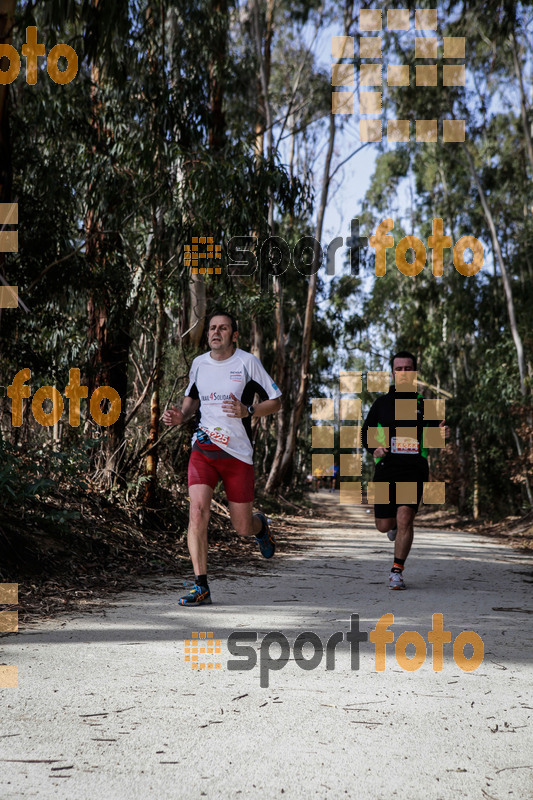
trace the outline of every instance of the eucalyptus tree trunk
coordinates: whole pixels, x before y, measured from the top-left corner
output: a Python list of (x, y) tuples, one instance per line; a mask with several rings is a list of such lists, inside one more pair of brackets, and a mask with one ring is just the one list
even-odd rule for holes
[(189, 344), (195, 349), (199, 348), (204, 330), (207, 305), (206, 291), (206, 287), (203, 275), (199, 274), (191, 274), (189, 282), (189, 305), (188, 336)]
[[(315, 269), (314, 274), (309, 277), (306, 306), (302, 336), (297, 394), (287, 422), (285, 418), (286, 410), (280, 412), (281, 417), (278, 422), (278, 438), (276, 451), (266, 486), (266, 492), (272, 492), (278, 488), (289, 473), (294, 460), (298, 432), (307, 401), (313, 324), (317, 286), (318, 269)], [(320, 244), (331, 179), (331, 163), (333, 155), (336, 130), (336, 118), (330, 111), (329, 122), (328, 147), (324, 165), (320, 201), (318, 209), (315, 236), (316, 241), (313, 261), (321, 262), (322, 255)], [(343, 33), (348, 36), (353, 18), (353, 0), (346, 0), (343, 12)], [(281, 350), (284, 346), (283, 335), (283, 317), (278, 315), (276, 319), (277, 331), (280, 335), (279, 344)], [(276, 309), (277, 315), (281, 314), (281, 296), (278, 296)]]
[(286, 357), (286, 340), (283, 310), (283, 296), (282, 285), (279, 277), (274, 277), (273, 286), (276, 299), (275, 314), (276, 331), (275, 346), (275, 356), (274, 373), (275, 381), (282, 393), (282, 405), (275, 418), (276, 430), (276, 448), (266, 487), (266, 491), (272, 491), (275, 486), (274, 480), (279, 477), (286, 442), (290, 416), (290, 410), (287, 400), (289, 386)]
[[(109, 488), (121, 474), (125, 445), (125, 415), (127, 399), (127, 376), (131, 338), (130, 329), (133, 307), (128, 307), (128, 290), (117, 284), (112, 292), (107, 288), (90, 290), (87, 302), (87, 335), (89, 347), (92, 352), (88, 367), (89, 398), (97, 387), (110, 386), (117, 391), (121, 399), (121, 413), (116, 422), (107, 429), (105, 441), (93, 460), (93, 466), (98, 469), (103, 484)], [(97, 186), (89, 187), (88, 198), (88, 209), (85, 220), (86, 242), (86, 256), (89, 269), (97, 275), (103, 275), (110, 267), (110, 261), (121, 249), (120, 237), (116, 233), (105, 231), (105, 223), (93, 206), (93, 194), (102, 190)], [(94, 63), (91, 68), (92, 87), (91, 92), (91, 125), (95, 129), (97, 141), (104, 140), (109, 134), (103, 127), (101, 119), (101, 102), (99, 96), (100, 69)]]
[(146, 461), (145, 475), (148, 479), (145, 485), (143, 500), (143, 505), (150, 507), (155, 506), (155, 495), (157, 484), (158, 446), (154, 446), (158, 442), (160, 426), (160, 389), (162, 377), (162, 360), (166, 322), (166, 316), (164, 304), (164, 286), (161, 274), (161, 264), (158, 262), (156, 278), (156, 300), (157, 312), (154, 349), (153, 382), (153, 389), (151, 398), (150, 417), (150, 427), (148, 439), (146, 446), (149, 450)]
[(212, 150), (218, 151), (223, 147), (225, 139), (225, 118), (223, 106), (224, 92), (224, 86), (223, 71), (227, 48), (228, 14), (228, 0), (211, 0), (211, 10), (213, 17), (213, 35), (210, 48), (212, 55), (209, 66), (210, 127), (209, 132), (209, 145)]
[[(529, 478), (527, 463), (525, 463), (523, 472), (525, 492), (530, 507), (533, 507), (533, 495)], [(511, 427), (511, 431), (514, 439), (519, 459), (523, 459), (524, 450), (519, 436), (514, 427)], [(529, 446), (531, 449), (531, 444), (529, 441)]]
[[(220, 154), (226, 140), (225, 131), (224, 96), (225, 85), (224, 66), (226, 56), (228, 39), (228, 0), (211, 0), (211, 12), (213, 20), (212, 29), (209, 45), (211, 55), (208, 68), (209, 82), (209, 121), (208, 140), (210, 149), (213, 154)], [(189, 307), (188, 334), (188, 342), (195, 349), (199, 348), (205, 328), (207, 305), (206, 287), (203, 273), (190, 274), (188, 302)]]
[[(275, 0), (267, 0), (264, 18), (260, 8), (260, 0), (251, 0), (250, 8), (253, 36), (259, 72), (256, 79), (257, 91), (257, 102), (254, 147), (257, 165), (261, 160), (264, 154), (264, 135), (267, 131), (267, 158), (271, 161), (273, 154), (273, 138), (272, 115), (269, 96), (271, 71), (271, 53), (274, 25)], [(250, 351), (261, 361), (264, 352), (263, 333), (261, 321), (254, 318), (251, 323), (251, 332)], [(269, 231), (273, 232), (273, 219), (274, 203), (270, 195), (268, 218)], [(255, 238), (259, 239), (259, 233), (256, 229), (252, 234)]]
[(520, 379), (520, 392), (524, 398), (526, 394), (524, 348), (516, 320), (515, 307), (511, 284), (502, 254), (495, 225), (494, 219), (483, 188), (479, 179), (472, 156), (466, 144), (462, 142), (462, 147), (466, 157), (471, 174), (476, 186), (486, 221), (490, 232), (493, 248), (500, 271), (504, 290), (511, 332), (516, 352)]
[(532, 141), (529, 114), (530, 110), (528, 106), (526, 94), (524, 89), (522, 69), (519, 58), (518, 44), (516, 38), (515, 31), (513, 31), (511, 37), (511, 48), (513, 60), (513, 64), (519, 87), (521, 116), (527, 155), (532, 172), (533, 174), (533, 145)]
[(473, 484), (472, 511), (473, 520), (479, 519), (479, 460), (475, 438), (476, 437), (472, 437), (472, 452), (474, 469)]
[[(254, 148), (257, 161), (262, 158), (264, 150), (264, 134), (266, 129), (268, 140), (267, 149), (271, 157), (272, 151), (273, 135), (271, 113), (269, 98), (269, 89), (271, 69), (271, 52), (274, 27), (275, 0), (267, 0), (265, 17), (261, 20), (260, 13), (259, 0), (251, 0), (250, 9), (255, 48), (259, 66), (259, 74), (256, 81), (257, 91), (257, 103)], [(264, 28), (264, 47), (262, 43), (262, 36)]]
[[(309, 381), (309, 369), (311, 350), (313, 318), (314, 319), (318, 269), (310, 276), (308, 285), (306, 306), (302, 337), (298, 387), (296, 398), (291, 411), (287, 434), (282, 453), (277, 452), (267, 482), (266, 489), (269, 493), (279, 486), (291, 466), (294, 456), (298, 431), (307, 400), (307, 392)], [(327, 203), (331, 172), (331, 162), (333, 153), (336, 129), (335, 115), (329, 114), (329, 129), (328, 148), (324, 166), (320, 204), (319, 204), (315, 234), (316, 240), (314, 258), (321, 259), (321, 251), (319, 243), (321, 240), (324, 216)]]

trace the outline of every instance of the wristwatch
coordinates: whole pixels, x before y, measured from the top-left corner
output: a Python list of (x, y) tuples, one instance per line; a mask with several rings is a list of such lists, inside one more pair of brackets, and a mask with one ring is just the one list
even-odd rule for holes
[(255, 407), (253, 405), (249, 405), (247, 408), (249, 416), (252, 417), (255, 411)]

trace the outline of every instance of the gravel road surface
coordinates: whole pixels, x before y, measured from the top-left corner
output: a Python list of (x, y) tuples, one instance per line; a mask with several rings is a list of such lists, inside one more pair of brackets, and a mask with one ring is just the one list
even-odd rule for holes
[[(310, 545), (295, 555), (278, 554), (252, 577), (235, 572), (211, 582), (213, 605), (190, 609), (179, 607), (180, 581), (168, 581), (165, 588), (120, 595), (107, 609), (36, 624), (0, 640), (0, 663), (19, 667), (19, 688), (0, 690), (0, 799), (25, 798), (64, 798), (68, 800), (135, 800), (139, 798), (354, 798), (426, 800), (533, 798), (533, 596), (533, 559), (476, 534), (415, 528), (415, 544), (405, 572), (407, 592), (388, 591), (392, 546), (385, 535), (377, 533), (366, 509), (336, 505), (334, 520), (309, 520)], [(442, 644), (442, 670), (435, 670), (429, 635), (435, 614), (441, 614), (451, 642)], [(364, 640), (386, 614), (393, 614), (379, 626), (380, 641)], [(480, 656), (479, 636), (483, 643), (483, 660), (475, 670), (467, 670)], [(359, 624), (362, 642), (345, 638)], [(385, 650), (384, 669), (376, 670), (376, 655)], [(241, 651), (232, 654), (228, 649), (229, 635)], [(213, 642), (213, 654), (200, 652), (207, 642)], [(324, 492), (320, 500), (331, 505), (337, 501)], [(388, 631), (395, 639), (380, 645)]]

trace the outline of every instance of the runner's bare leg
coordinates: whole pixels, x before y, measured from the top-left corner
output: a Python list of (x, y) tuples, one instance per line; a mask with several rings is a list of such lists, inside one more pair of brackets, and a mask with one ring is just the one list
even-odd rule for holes
[(210, 505), (213, 494), (213, 490), (210, 486), (202, 484), (196, 484), (189, 487), (190, 504), (188, 534), (187, 541), (195, 575), (205, 575), (207, 571), (207, 564), (208, 542), (207, 533), (210, 514)]
[(400, 505), (397, 510), (397, 514), (396, 518), (398, 531), (395, 542), (395, 549), (394, 556), (399, 558), (405, 560), (410, 552), (413, 539), (413, 523), (417, 512), (412, 508), (408, 506), (402, 506)]
[(386, 533), (390, 530), (396, 526), (396, 520), (395, 516), (390, 518), (376, 518), (375, 523), (377, 530), (381, 532)]
[(262, 528), (262, 524), (260, 520), (257, 516), (252, 516), (253, 502), (241, 503), (233, 501), (228, 501), (231, 519), (234, 528), (237, 533), (242, 536), (257, 536), (260, 532)]

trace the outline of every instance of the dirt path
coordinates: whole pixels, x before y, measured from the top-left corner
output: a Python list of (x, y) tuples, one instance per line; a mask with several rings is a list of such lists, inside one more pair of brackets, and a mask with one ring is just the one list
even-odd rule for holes
[[(178, 608), (179, 589), (173, 580), (166, 591), (123, 594), (109, 609), (36, 625), (0, 640), (0, 663), (19, 666), (19, 689), (0, 690), (3, 720), (0, 732), (0, 796), (3, 800), (35, 797), (86, 800), (124, 798), (357, 798), (423, 800), (533, 798), (533, 617), (533, 558), (468, 533), (415, 529), (415, 543), (406, 571), (407, 592), (390, 592), (386, 584), (393, 550), (385, 535), (378, 535), (366, 510), (334, 505), (333, 519), (309, 521), (310, 545), (295, 556), (278, 555), (255, 576), (232, 575), (212, 582), (213, 606), (194, 609)], [(434, 671), (428, 635), (434, 614), (441, 614), (452, 641), (464, 630), (474, 631), (484, 642), (484, 658), (479, 668), (468, 672), (455, 662), (451, 644), (443, 644), (443, 670)], [(374, 642), (361, 641), (358, 668), (355, 660), (356, 642), (347, 643), (351, 615), (358, 615), (361, 632), (372, 632), (381, 616), (392, 612), (394, 641), (386, 644), (385, 670), (376, 671)], [(194, 669), (185, 658), (185, 644), (195, 632), (212, 632), (222, 650), (197, 663), (220, 663), (220, 669)], [(419, 654), (428, 649), (425, 660), (417, 671), (407, 671), (397, 639), (404, 631), (414, 631)], [(228, 651), (228, 635), (257, 633), (257, 638), (239, 658)], [(269, 661), (265, 634), (279, 631), (286, 639), (290, 658), (280, 661), (280, 645), (271, 644)], [(326, 669), (326, 642), (338, 632), (334, 669)], [(316, 634), (295, 658), (294, 640), (306, 630)], [(464, 657), (479, 656), (478, 639), (475, 650), (467, 643)], [(303, 670), (303, 660), (315, 656), (315, 669)], [(333, 505), (338, 501), (324, 492), (319, 501)], [(413, 657), (415, 645), (408, 645), (405, 657)], [(240, 669), (227, 668), (232, 659)]]

